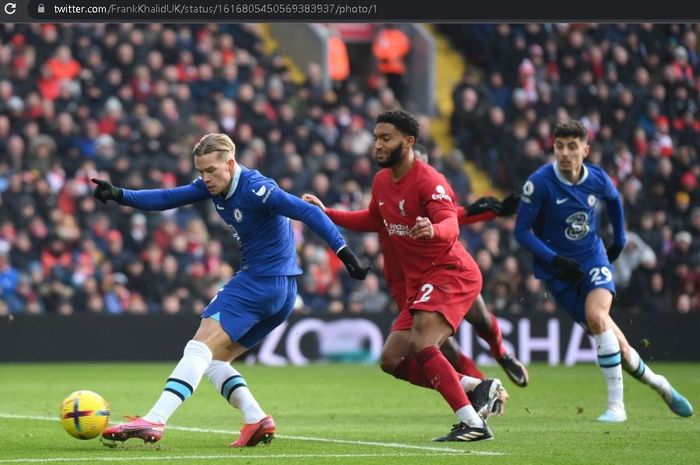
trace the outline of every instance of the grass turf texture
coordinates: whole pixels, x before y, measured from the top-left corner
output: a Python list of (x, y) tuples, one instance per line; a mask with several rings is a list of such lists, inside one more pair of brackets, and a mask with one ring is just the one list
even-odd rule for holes
[[(622, 424), (601, 424), (594, 419), (605, 410), (605, 385), (597, 366), (555, 367), (536, 365), (530, 366), (531, 384), (523, 390), (510, 383), (498, 367), (487, 367), (487, 375), (500, 377), (512, 396), (504, 416), (489, 420), (496, 439), (474, 443), (432, 443), (429, 439), (447, 433), (455, 418), (437, 392), (415, 387), (381, 373), (377, 366), (329, 365), (279, 368), (237, 365), (264, 409), (275, 417), (279, 433), (271, 445), (235, 450), (227, 448), (241, 426), (240, 414), (229, 407), (205, 379), (195, 394), (172, 416), (159, 447), (146, 445), (135, 438), (110, 449), (102, 445), (99, 439), (80, 441), (65, 434), (58, 421), (59, 404), (70, 392), (80, 389), (94, 390), (104, 396), (112, 410), (111, 422), (120, 422), (125, 414), (145, 414), (159, 394), (174, 363), (128, 363), (76, 364), (0, 364), (0, 463), (105, 463), (250, 464), (342, 464), (385, 465), (417, 463), (438, 464), (470, 463), (487, 464), (700, 464), (700, 424), (697, 415), (684, 419), (674, 416), (656, 393), (625, 375), (625, 393), (628, 421)], [(651, 363), (654, 370), (667, 376), (678, 390), (700, 409), (700, 364)]]

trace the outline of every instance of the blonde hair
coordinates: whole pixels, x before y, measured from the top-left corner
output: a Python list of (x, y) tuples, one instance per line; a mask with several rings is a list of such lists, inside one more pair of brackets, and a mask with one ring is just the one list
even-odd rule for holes
[(219, 152), (220, 157), (224, 153), (230, 152), (232, 157), (235, 157), (235, 144), (228, 135), (220, 133), (211, 133), (202, 137), (193, 148), (193, 154), (195, 157), (217, 152)]

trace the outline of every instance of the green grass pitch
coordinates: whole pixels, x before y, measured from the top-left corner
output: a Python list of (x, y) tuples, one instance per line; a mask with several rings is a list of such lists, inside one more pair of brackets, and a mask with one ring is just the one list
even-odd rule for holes
[[(433, 464), (610, 464), (659, 465), (700, 463), (700, 424), (697, 415), (684, 419), (674, 416), (655, 393), (625, 374), (625, 393), (628, 421), (622, 424), (600, 424), (594, 420), (603, 411), (606, 397), (604, 383), (597, 367), (588, 364), (569, 368), (536, 364), (530, 367), (531, 385), (522, 390), (508, 381), (498, 367), (486, 367), (487, 375), (501, 377), (511, 396), (504, 416), (490, 419), (494, 440), (475, 443), (434, 443), (429, 440), (448, 431), (455, 417), (436, 392), (416, 387), (381, 373), (377, 366), (339, 365), (333, 364), (302, 367), (270, 367), (237, 365), (264, 409), (274, 416), (279, 432), (271, 445), (240, 450), (229, 449), (226, 444), (236, 438), (242, 419), (204, 379), (194, 395), (174, 414), (158, 447), (131, 440), (114, 448), (105, 447), (98, 439), (79, 441), (63, 431), (58, 421), (59, 404), (70, 392), (80, 389), (91, 389), (106, 397), (112, 411), (111, 422), (119, 422), (125, 414), (145, 414), (159, 394), (174, 363), (128, 363), (77, 364), (0, 364), (0, 465), (13, 463), (164, 464), (360, 464), (364, 465)], [(700, 364), (651, 363), (652, 368), (663, 374), (699, 409), (700, 405)]]

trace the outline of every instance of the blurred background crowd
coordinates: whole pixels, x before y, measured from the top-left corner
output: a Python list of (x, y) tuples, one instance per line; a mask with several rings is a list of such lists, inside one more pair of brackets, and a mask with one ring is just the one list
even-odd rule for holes
[[(312, 65), (305, 70), (305, 82), (296, 82), (280, 53), (265, 54), (260, 30), (255, 25), (79, 24), (0, 25), (0, 314), (134, 313), (198, 313), (240, 266), (239, 247), (209, 201), (165, 212), (138, 212), (128, 207), (99, 204), (92, 196), (91, 177), (101, 177), (126, 188), (167, 188), (188, 183), (196, 176), (190, 150), (203, 133), (225, 132), (237, 143), (237, 161), (270, 177), (291, 194), (315, 193), (326, 205), (355, 210), (366, 207), (376, 167), (372, 151), (374, 119), (383, 110), (404, 106), (395, 75), (377, 75), (368, 80), (344, 73), (330, 90), (323, 87), (321, 67)], [(431, 163), (449, 179), (464, 206), (477, 198), (463, 162), (474, 161), (501, 193), (518, 190), (529, 174), (542, 164), (551, 161), (553, 125), (562, 118), (580, 118), (590, 130), (591, 162), (606, 168), (623, 197), (630, 242), (615, 266), (618, 291), (617, 312), (700, 312), (700, 118), (700, 61), (697, 24), (591, 25), (576, 24), (480, 25), (451, 24), (437, 27), (466, 58), (470, 66), (453, 93), (451, 131), (457, 149), (445, 154), (431, 135), (430, 118), (420, 115), (422, 139)], [(395, 311), (382, 277), (382, 260), (376, 235), (343, 232), (374, 269), (362, 284), (351, 281), (332, 251), (303, 225), (294, 222), (304, 274), (299, 277), (298, 312), (348, 314)], [(532, 274), (530, 257), (513, 239), (513, 218), (463, 227), (461, 239), (480, 265), (484, 278), (483, 296), (496, 315), (555, 311), (555, 305)]]

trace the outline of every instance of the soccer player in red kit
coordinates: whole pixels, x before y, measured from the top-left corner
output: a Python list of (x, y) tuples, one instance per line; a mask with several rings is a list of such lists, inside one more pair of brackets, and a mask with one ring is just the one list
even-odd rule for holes
[[(368, 214), (368, 210), (348, 211), (327, 208), (319, 198), (311, 194), (303, 194), (302, 199), (321, 208), (336, 225), (358, 232), (376, 232), (379, 236), (380, 248), (384, 258), (384, 275), (387, 286), (400, 311), (393, 324), (390, 331), (409, 331), (413, 325), (406, 294), (404, 274), (394, 248), (382, 223), (372, 216)], [(487, 379), (486, 375), (476, 366), (474, 360), (462, 353), (454, 339), (449, 337), (440, 349), (460, 376), (460, 381), (476, 411), (482, 418), (503, 413), (504, 403), (509, 398), (499, 379)], [(484, 301), (480, 296), (467, 314), (466, 320), (479, 325), (483, 328), (476, 331), (491, 345), (494, 354), (506, 353), (497, 321), (492, 322), (488, 317), (496, 318), (486, 309)], [(495, 211), (500, 211), (502, 203), (491, 197), (489, 203), (492, 211), (471, 215), (462, 206), (457, 209), (460, 224), (468, 224), (495, 218)], [(421, 375), (417, 378), (408, 380), (414, 384), (432, 388)], [(526, 379), (527, 373), (524, 365), (518, 374)], [(477, 205), (476, 210), (484, 210), (483, 206)], [(468, 317), (472, 314), (477, 314), (473, 320)], [(473, 204), (480, 204), (483, 198)], [(521, 363), (513, 358), (516, 363)]]
[[(445, 178), (428, 164), (415, 159), (412, 148), (419, 135), (418, 121), (409, 113), (402, 111), (389, 111), (378, 115), (374, 132), (376, 160), (381, 169), (374, 178), (368, 214), (383, 224), (403, 271), (411, 326), (410, 330), (391, 331), (383, 349), (381, 363), (382, 369), (415, 384), (430, 385), (440, 393), (456, 414), (458, 422), (448, 434), (434, 440), (441, 441), (473, 441), (491, 439), (493, 435), (486, 423), (473, 408), (459, 380), (458, 374), (438, 348), (454, 333), (481, 290), (482, 278), (477, 265), (458, 239), (459, 228), (456, 209), (447, 189), (448, 184)], [(423, 383), (415, 383), (415, 379), (422, 379)]]
[[(511, 381), (519, 387), (525, 387), (529, 382), (529, 374), (525, 366), (513, 355), (508, 353), (503, 344), (501, 329), (495, 315), (488, 311), (483, 298), (480, 294), (464, 318), (470, 323), (479, 337), (488, 343), (492, 355), (503, 369)], [(457, 205), (458, 221), (460, 226), (512, 215), (517, 211), (520, 197), (517, 193), (512, 193), (500, 201), (493, 197), (482, 197), (465, 208)], [(454, 337), (449, 337), (441, 347), (441, 351), (459, 373), (484, 378), (472, 359), (463, 354)], [(428, 150), (422, 144), (413, 144), (413, 150), (415, 158), (429, 164)], [(502, 413), (502, 403), (497, 402), (495, 414)], [(338, 225), (353, 229), (335, 221), (332, 213), (328, 216)], [(500, 400), (508, 399), (504, 388)], [(448, 192), (453, 199), (457, 199), (450, 187)]]
[[(385, 280), (394, 300), (400, 309), (405, 302), (404, 278), (400, 263), (394, 256), (394, 252), (383, 224), (375, 218), (367, 214), (369, 210), (350, 211), (328, 208), (313, 194), (303, 194), (302, 198), (322, 209), (336, 225), (358, 232), (378, 232), (380, 247), (384, 256), (384, 272)], [(464, 319), (474, 326), (476, 333), (489, 344), (491, 353), (504, 370), (513, 383), (524, 388), (529, 382), (529, 372), (522, 363), (505, 349), (499, 324), (496, 318), (486, 307), (483, 297), (479, 295)], [(466, 208), (457, 206), (458, 221), (460, 226), (493, 219), (500, 216), (509, 216), (515, 212), (519, 199), (519, 195), (509, 195), (502, 203), (493, 197), (483, 197)], [(453, 337), (448, 339), (441, 350), (458, 372), (469, 376), (485, 379), (486, 377), (476, 366), (473, 360), (462, 353)], [(399, 315), (396, 322), (392, 325), (392, 330), (411, 328), (411, 324), (405, 315)], [(450, 196), (454, 198), (451, 188), (447, 185)], [(415, 151), (416, 158), (422, 160)]]

